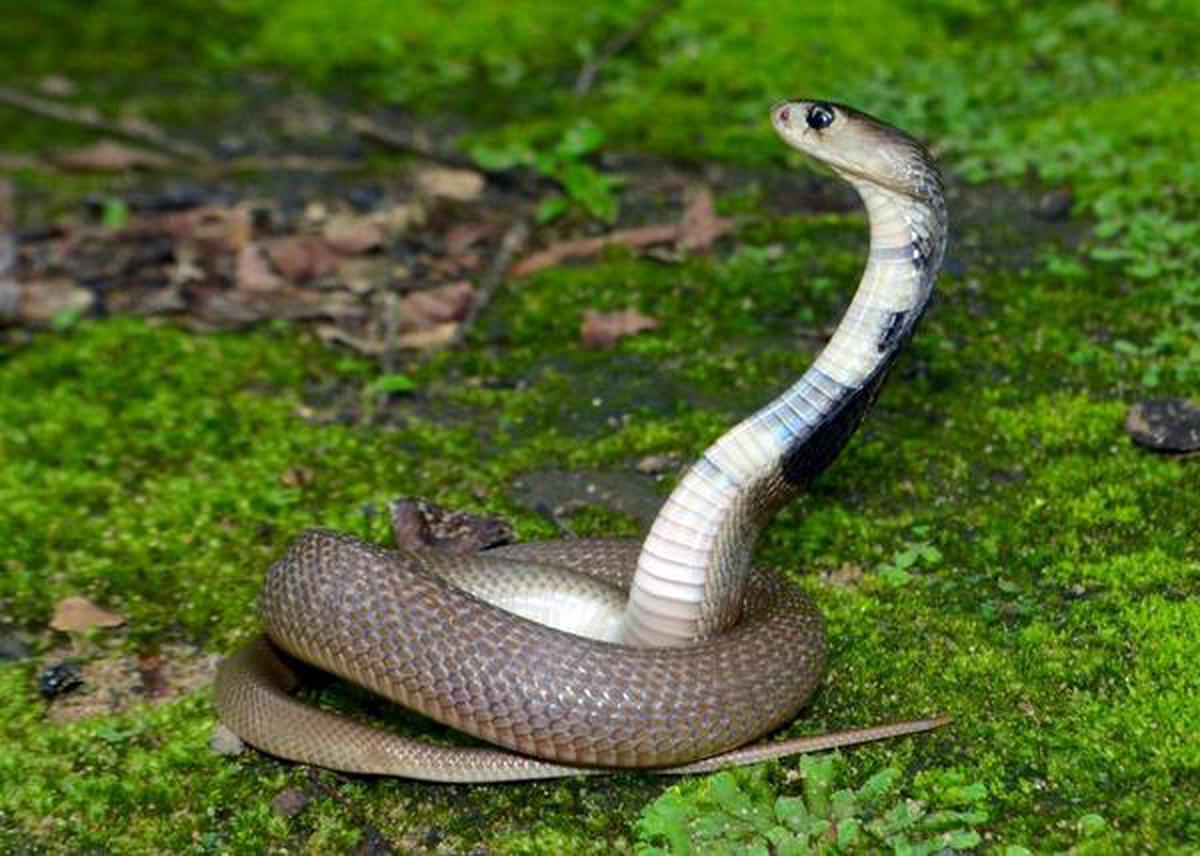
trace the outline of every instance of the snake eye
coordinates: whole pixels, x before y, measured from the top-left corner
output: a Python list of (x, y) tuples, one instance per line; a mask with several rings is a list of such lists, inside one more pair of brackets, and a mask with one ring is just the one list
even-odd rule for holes
[(822, 103), (818, 103), (811, 106), (807, 112), (805, 120), (809, 128), (816, 130), (821, 130), (830, 126), (836, 117), (832, 106)]

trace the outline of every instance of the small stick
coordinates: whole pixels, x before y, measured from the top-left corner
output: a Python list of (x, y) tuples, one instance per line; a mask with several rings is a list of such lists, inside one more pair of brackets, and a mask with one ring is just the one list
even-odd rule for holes
[(210, 155), (200, 147), (171, 139), (158, 129), (145, 123), (128, 120), (110, 120), (103, 117), (97, 109), (89, 106), (77, 107), (37, 97), (0, 84), (0, 103), (44, 117), (117, 135), (148, 144), (182, 158), (195, 161), (207, 161), (211, 159)]
[(514, 257), (524, 245), (530, 234), (530, 226), (527, 218), (521, 217), (512, 224), (505, 233), (488, 269), (481, 279), (477, 293), (465, 316), (446, 345), (452, 347), (460, 343), (465, 337), (482, 311), (489, 304), (498, 288), (507, 278)]
[(593, 86), (596, 78), (603, 65), (630, 47), (650, 29), (669, 11), (676, 5), (676, 0), (663, 0), (648, 8), (631, 27), (613, 37), (603, 45), (597, 54), (582, 66), (576, 80), (573, 91), (576, 98), (581, 98), (588, 94)]
[(347, 118), (348, 124), (354, 131), (362, 136), (392, 148), (413, 154), (425, 159), (458, 168), (479, 169), (478, 165), (471, 159), (457, 152), (437, 146), (421, 134), (383, 126), (368, 116), (361, 114), (349, 114)]

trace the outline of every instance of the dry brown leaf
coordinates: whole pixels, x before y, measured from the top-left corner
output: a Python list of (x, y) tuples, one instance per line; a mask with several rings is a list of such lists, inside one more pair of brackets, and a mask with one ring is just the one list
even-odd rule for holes
[(69, 170), (104, 172), (118, 172), (136, 169), (154, 170), (169, 167), (174, 163), (172, 159), (155, 151), (106, 140), (83, 148), (50, 153), (49, 158), (54, 164)]
[(426, 328), (399, 335), (396, 341), (396, 346), (401, 349), (412, 350), (430, 350), (442, 347), (453, 341), (460, 322), (451, 321), (442, 323)]
[(237, 288), (253, 291), (272, 291), (282, 286), (285, 282), (272, 270), (266, 255), (261, 246), (251, 243), (241, 248), (237, 255), (234, 272), (234, 283)]
[(732, 222), (717, 215), (714, 208), (711, 190), (707, 187), (694, 188), (689, 194), (689, 198), (681, 219), (678, 242), (680, 248), (693, 251), (705, 251), (711, 248), (715, 241), (732, 230)]
[(104, 304), (106, 312), (113, 314), (128, 314), (148, 316), (170, 314), (181, 312), (187, 308), (187, 303), (178, 285), (170, 283), (164, 287), (148, 287), (144, 285), (132, 285), (128, 287), (120, 287), (105, 291)]
[(385, 211), (377, 212), (376, 217), (390, 235), (396, 236), (405, 232), (411, 227), (418, 227), (424, 224), (426, 220), (426, 211), (418, 200), (414, 200), (394, 205)]
[(621, 338), (658, 327), (660, 322), (635, 310), (623, 310), (607, 314), (586, 310), (581, 326), (581, 342), (586, 347), (609, 348)]
[(636, 248), (675, 241), (681, 230), (677, 224), (657, 224), (612, 232), (608, 235), (563, 241), (526, 257), (513, 266), (511, 273), (514, 277), (525, 276), (560, 263), (570, 258), (585, 258), (595, 255), (607, 246), (620, 245)]
[(472, 555), (489, 548), (512, 542), (514, 536), (511, 524), (503, 518), (447, 509), (421, 498), (402, 498), (389, 503), (393, 535), (397, 547), (410, 550), (432, 549), (455, 554)]
[(466, 315), (474, 299), (475, 289), (469, 282), (461, 281), (405, 295), (399, 300), (397, 310), (398, 322), (397, 329), (402, 333), (425, 329), (449, 321), (461, 321)]
[(355, 294), (367, 294), (389, 279), (389, 261), (379, 256), (372, 257), (354, 257), (344, 258), (339, 261), (335, 275), (337, 282)]
[(175, 692), (164, 674), (164, 661), (161, 654), (142, 653), (137, 656), (136, 667), (141, 684), (141, 689), (146, 697), (152, 699), (163, 699), (173, 696)]
[(365, 311), (353, 295), (343, 292), (284, 287), (270, 292), (218, 288), (196, 289), (194, 296), (193, 314), (186, 322), (195, 329), (229, 329), (268, 319), (300, 320), (318, 318), (355, 318)]
[(21, 294), (15, 320), (32, 325), (47, 325), (65, 313), (86, 313), (96, 300), (94, 294), (89, 290), (76, 285), (74, 281), (64, 278), (36, 280), (18, 284)]
[(433, 166), (418, 170), (414, 178), (417, 187), (422, 194), (429, 197), (445, 199), (458, 202), (470, 202), (479, 198), (484, 188), (485, 181), (483, 175), (473, 170)]
[(327, 323), (317, 325), (315, 331), (319, 339), (326, 344), (342, 345), (366, 356), (378, 356), (384, 352), (384, 344), (383, 339), (368, 335), (357, 335), (341, 326), (334, 324)]
[(451, 255), (456, 255), (465, 251), (484, 239), (496, 234), (500, 227), (498, 223), (492, 222), (469, 222), (455, 225), (446, 233), (445, 240), (446, 252)]
[(231, 253), (237, 253), (251, 241), (253, 233), (252, 209), (248, 206), (240, 205), (226, 208), (212, 205), (167, 214), (160, 221), (162, 228), (179, 243), (175, 254), (177, 259), (185, 258), (193, 262), (208, 260), (223, 260)]
[(357, 255), (377, 249), (383, 245), (385, 238), (385, 231), (383, 226), (373, 218), (348, 214), (338, 214), (326, 221), (322, 231), (323, 236), (328, 245), (338, 252), (350, 255)]
[(65, 632), (79, 632), (99, 628), (112, 628), (125, 624), (125, 618), (119, 614), (99, 608), (85, 598), (78, 596), (72, 596), (59, 601), (48, 626), (55, 630)]
[(264, 246), (269, 257), (274, 266), (285, 278), (294, 283), (303, 283), (332, 273), (336, 268), (339, 259), (336, 253), (319, 236), (295, 235), (275, 239), (265, 242)]

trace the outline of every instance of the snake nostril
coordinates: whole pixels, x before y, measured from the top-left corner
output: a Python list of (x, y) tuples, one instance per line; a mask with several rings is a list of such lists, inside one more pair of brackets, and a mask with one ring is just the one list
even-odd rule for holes
[(790, 109), (786, 107), (779, 112), (778, 117), (780, 122), (785, 124), (789, 122), (790, 118)]

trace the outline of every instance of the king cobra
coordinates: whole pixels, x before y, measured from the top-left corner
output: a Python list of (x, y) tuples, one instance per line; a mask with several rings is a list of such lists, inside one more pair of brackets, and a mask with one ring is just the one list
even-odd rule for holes
[[(484, 782), (569, 776), (621, 768), (647, 768), (670, 773), (698, 772), (935, 728), (946, 720), (937, 717), (821, 736), (753, 743), (794, 718), (819, 685), (826, 658), (825, 630), (819, 611), (797, 588), (750, 564), (756, 538), (775, 513), (835, 458), (864, 416), (927, 305), (946, 244), (947, 219), (940, 173), (927, 149), (907, 134), (850, 107), (829, 102), (796, 100), (772, 107), (772, 126), (787, 144), (825, 165), (857, 190), (871, 228), (869, 257), (852, 302), (824, 349), (795, 385), (715, 441), (674, 487), (643, 542), (572, 540), (515, 545), (463, 556), (427, 551), (389, 551), (335, 532), (315, 531), (302, 534), (269, 571), (260, 605), (265, 634), (221, 664), (214, 693), (219, 718), (246, 742), (276, 756), (339, 770), (452, 782)], [(294, 659), (308, 662), (496, 747), (433, 746), (304, 704), (290, 696), (300, 678)]]

